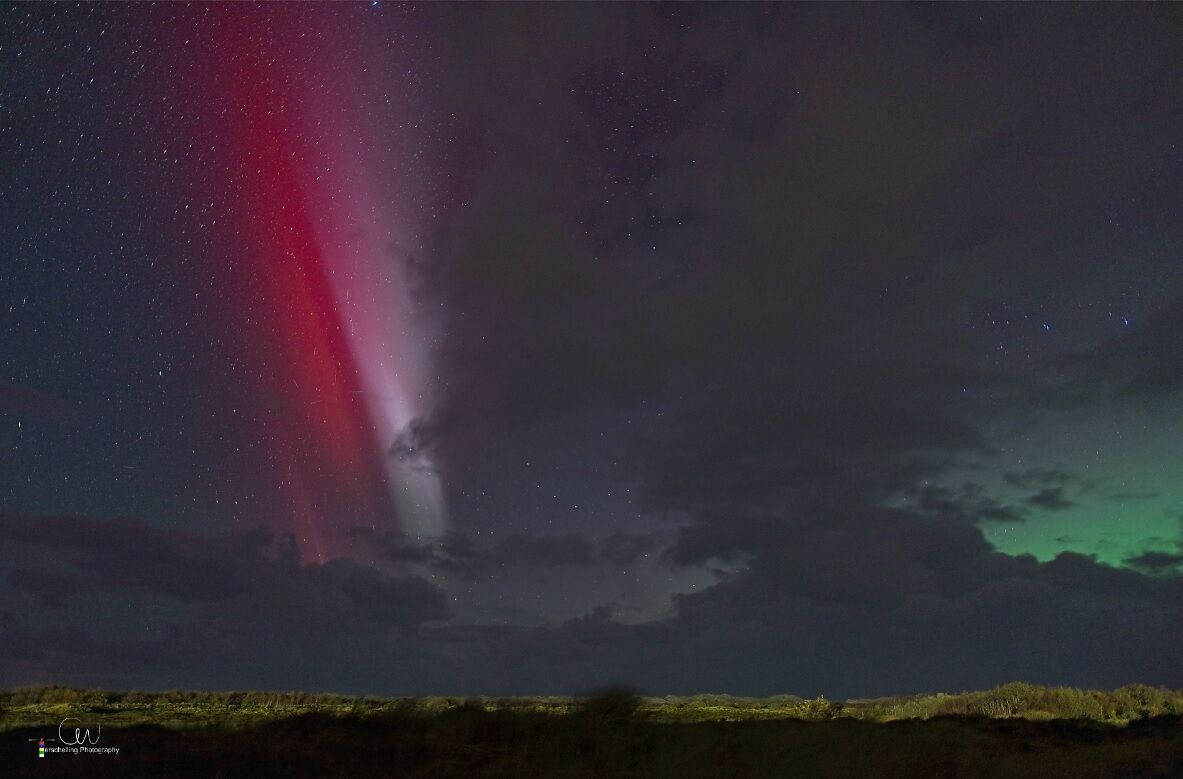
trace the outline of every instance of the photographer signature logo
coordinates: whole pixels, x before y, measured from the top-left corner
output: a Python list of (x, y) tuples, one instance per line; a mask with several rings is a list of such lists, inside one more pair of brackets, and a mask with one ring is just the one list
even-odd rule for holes
[(76, 718), (66, 718), (59, 724), (58, 733), (58, 737), (59, 743), (67, 746), (98, 745), (101, 735), (101, 726), (96, 726), (97, 731), (92, 740), (89, 728), (74, 727), (72, 736), (74, 740), (69, 740), (63, 733), (63, 729), (67, 722), (73, 722), (82, 725), (81, 721)]
[[(46, 747), (46, 738), (30, 739), (37, 742), (38, 758), (44, 758), (48, 754), (108, 754), (119, 755), (120, 747), (99, 746), (101, 735), (101, 725), (95, 725), (93, 729), (76, 718), (67, 716), (58, 726), (57, 746)], [(52, 738), (47, 741), (55, 742)]]

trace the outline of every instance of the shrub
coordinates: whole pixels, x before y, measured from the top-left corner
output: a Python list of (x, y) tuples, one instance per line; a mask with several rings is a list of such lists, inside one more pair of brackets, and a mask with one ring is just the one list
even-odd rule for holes
[(810, 720), (826, 720), (833, 719), (840, 715), (844, 706), (838, 702), (828, 700), (820, 694), (817, 698), (802, 700), (794, 709), (796, 716)]
[(574, 714), (592, 725), (620, 725), (632, 718), (640, 707), (642, 700), (639, 694), (628, 688), (614, 688), (602, 691), (587, 698), (580, 703)]

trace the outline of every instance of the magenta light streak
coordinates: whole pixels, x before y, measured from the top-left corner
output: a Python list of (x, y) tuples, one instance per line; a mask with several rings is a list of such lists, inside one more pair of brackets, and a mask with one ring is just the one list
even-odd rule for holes
[[(314, 215), (316, 240), (327, 267), (340, 326), (348, 342), (371, 425), (373, 447), (384, 467), (387, 488), (397, 509), (402, 530), (416, 537), (436, 537), (445, 530), (446, 514), (439, 471), (426, 456), (401, 457), (394, 454), (395, 441), (415, 422), (431, 412), (429, 347), (432, 336), (432, 321), (411, 296), (405, 258), (422, 247), (420, 234), (429, 209), (412, 182), (423, 180), (431, 172), (422, 170), (417, 138), (426, 132), (405, 119), (414, 115), (415, 106), (386, 94), (380, 103), (389, 110), (378, 120), (362, 113), (362, 107), (374, 102), (383, 85), (366, 81), (366, 68), (336, 68), (331, 87), (307, 98), (301, 116), (302, 147), (316, 157), (298, 167), (305, 173), (302, 184)], [(394, 137), (401, 126), (411, 130), (406, 137)]]

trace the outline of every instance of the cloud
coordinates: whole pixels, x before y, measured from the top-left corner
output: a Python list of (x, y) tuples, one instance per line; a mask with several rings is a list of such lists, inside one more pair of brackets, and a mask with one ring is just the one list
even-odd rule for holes
[(14, 568), (6, 577), (7, 583), (16, 590), (36, 595), (48, 608), (63, 608), (70, 596), (81, 591), (86, 585), (86, 580), (79, 576), (40, 569)]
[(572, 534), (555, 537), (536, 537), (518, 534), (510, 536), (497, 543), (492, 553), (492, 560), (512, 565), (516, 564), (535, 565), (586, 565), (592, 563), (592, 545), (585, 539), (580, 536)]
[(1178, 574), (1178, 568), (1183, 562), (1183, 554), (1157, 551), (1148, 551), (1126, 559), (1125, 563), (1131, 567), (1144, 573), (1152, 575), (1165, 574)]
[(1170, 398), (1183, 388), (1183, 350), (1175, 336), (1183, 322), (1183, 300), (1176, 299), (1144, 320), (1131, 322), (1128, 317), (1120, 317), (1123, 322), (1117, 333), (1103, 339), (1095, 346), (1055, 356), (1046, 361), (1044, 373), (1046, 384), (1033, 390), (1037, 393), (1052, 393), (1071, 400), (1073, 405), (1106, 401), (1144, 406)]
[[(406, 534), (400, 531), (380, 531), (367, 527), (353, 527), (348, 531), (350, 536), (361, 540), (377, 549), (389, 560), (399, 563), (425, 563), (435, 559), (435, 552), (432, 546), (413, 542)], [(444, 545), (448, 544), (445, 538)]]
[(1117, 393), (1121, 397), (1135, 402), (1174, 393), (1183, 388), (1183, 348), (1177, 336), (1179, 328), (1183, 327), (1183, 301), (1132, 328), (1128, 336), (1116, 339), (1098, 352), (1091, 367), (1093, 372), (1115, 378), (1118, 383)]
[(1054, 511), (1064, 510), (1077, 506), (1075, 502), (1064, 496), (1064, 487), (1046, 487), (1025, 499), (1026, 504), (1039, 508)]
[[(687, 530), (677, 558), (688, 564), (718, 548), (743, 551), (745, 570), (700, 594), (678, 596), (677, 639), (694, 641), (697, 663), (725, 665), (719, 688), (805, 691), (942, 689), (983, 686), (1005, 678), (1027, 678), (1051, 682), (1088, 679), (1090, 684), (1111, 685), (1142, 676), (1164, 680), (1175, 678), (1164, 664), (1170, 640), (1161, 633), (1180, 608), (1172, 599), (1183, 593), (1183, 579), (1176, 577), (1158, 582), (1066, 552), (1048, 563), (993, 552), (974, 527), (923, 519), (905, 512), (872, 512), (856, 517), (789, 518), (752, 523), (715, 522), (709, 525), (713, 538), (702, 539), (703, 527)], [(1122, 638), (1091, 643), (1087, 636), (1112, 624), (1122, 624)], [(741, 670), (750, 667), (779, 677), (779, 684)], [(686, 688), (693, 688), (688, 665), (681, 670)], [(1130, 635), (1146, 643), (1131, 651)]]
[(364, 541), (393, 562), (421, 564), (429, 568), (467, 576), (474, 576), (496, 568), (517, 568), (587, 566), (604, 563), (627, 564), (656, 550), (657, 538), (656, 534), (640, 534), (614, 533), (596, 543), (579, 534), (547, 535), (511, 534), (481, 549), (474, 547), (471, 537), (452, 530), (439, 541), (416, 544), (399, 531), (377, 531), (362, 526), (350, 530), (351, 535)]
[[(637, 536), (673, 528), (675, 544), (653, 557), (682, 571), (719, 571), (717, 580), (673, 597), (674, 616), (642, 627), (621, 626), (601, 609), (555, 633), (502, 631), (480, 635), (488, 652), (509, 644), (538, 652), (538, 678), (596, 655), (686, 689), (702, 689), (701, 668), (716, 668), (716, 688), (825, 683), (831, 688), (918, 689), (936, 682), (976, 685), (1005, 671), (1101, 680), (1122, 666), (1117, 646), (1103, 646), (1107, 667), (1070, 647), (1126, 608), (1147, 607), (1131, 628), (1149, 640), (1131, 666), (1150, 670), (1167, 655), (1152, 629), (1169, 605), (1169, 586), (1069, 556), (1053, 564), (995, 553), (977, 526), (1026, 521), (1033, 509), (1066, 510), (1087, 486), (1069, 471), (1045, 467), (1003, 471), (1003, 495), (977, 483), (948, 483), (968, 466), (998, 471), (999, 440), (1065, 409), (1092, 412), (1138, 367), (1133, 353), (1171, 355), (1118, 320), (1070, 327), (1076, 300), (1108, 299), (1113, 255), (1137, 255), (1127, 273), (1133, 285), (1155, 261), (1125, 250), (1127, 231), (1096, 229), (1131, 198), (1173, 203), (1171, 187), (1153, 172), (1169, 161), (1174, 118), (1153, 108), (1164, 89), (1143, 79), (1174, 55), (1167, 35), (1139, 22), (1116, 40), (1078, 16), (1063, 26), (1038, 15), (981, 20), (967, 13), (880, 7), (869, 18), (798, 7), (771, 10), (759, 20), (727, 8), (704, 9), (698, 24), (660, 23), (644, 8), (604, 16), (600, 32), (640, 29), (687, 80), (678, 81), (656, 60), (587, 36), (561, 50), (541, 35), (524, 42), (522, 59), (457, 49), (459, 79), (446, 86), (460, 115), (472, 111), (466, 80), (512, 80), (523, 88), (485, 127), (482, 172), (470, 181), (465, 208), (442, 226), (423, 263), (421, 294), (440, 305), (448, 337), (438, 348), (442, 396), (423, 438), (466, 489), (484, 473), (531, 490), (534, 470), (512, 465), (578, 450), (583, 479), (619, 462), (635, 488)], [(1083, 74), (1068, 65), (1079, 35), (1110, 57), (1151, 40), (1145, 61)], [(677, 111), (662, 125), (651, 84), (697, 85), (694, 110)], [(1041, 321), (1050, 309), (1064, 314), (1063, 340), (1033, 342)], [(1103, 371), (1108, 355), (1080, 347), (1101, 340), (1135, 350)], [(1032, 52), (1030, 58), (997, 58), (999, 46)], [(530, 22), (543, 31), (560, 18), (543, 11)], [(1131, 135), (1146, 152), (1131, 157)], [(592, 557), (615, 557), (606, 543)], [(492, 560), (487, 548), (468, 559)]]
[(1108, 496), (1109, 499), (1117, 501), (1132, 501), (1151, 500), (1160, 497), (1161, 493), (1153, 491), (1145, 491), (1143, 492), (1120, 492), (1114, 493)]
[(331, 618), (346, 620), (352, 615), (359, 621), (399, 627), (412, 628), (429, 621), (443, 619), (448, 613), (445, 598), (441, 590), (423, 579), (409, 576), (389, 577), (374, 568), (361, 565), (347, 559), (338, 559), (319, 565), (304, 566), (286, 582), (289, 586), (298, 587), (325, 605)]
[[(275, 538), (265, 527), (234, 534), (202, 535), (162, 529), (131, 519), (104, 520), (80, 516), (5, 515), (0, 516), (0, 534), (11, 557), (0, 560), (10, 590), (0, 620), (6, 636), (0, 684), (60, 682), (102, 686), (149, 687), (303, 686), (319, 677), (325, 690), (347, 682), (361, 654), (385, 646), (380, 655), (365, 660), (367, 686), (381, 684), (384, 664), (426, 624), (450, 616), (444, 592), (423, 578), (391, 573), (344, 558), (321, 564), (303, 562), (291, 537)], [(22, 568), (9, 561), (28, 560)]]
[(657, 551), (658, 543), (658, 535), (654, 533), (639, 534), (615, 533), (602, 540), (599, 553), (599, 558), (616, 565), (628, 565), (653, 554)]
[[(103, 636), (79, 623), (34, 629), (39, 614), (15, 600), (0, 617), (7, 636), (2, 684), (43, 680), (45, 663), (54, 661), (59, 682), (144, 687), (291, 687), (399, 694), (569, 692), (608, 682), (630, 681), (652, 691), (683, 693), (720, 688), (737, 694), (824, 693), (832, 697), (985, 686), (1016, 677), (1039, 682), (1113, 686), (1133, 680), (1179, 685), (1171, 659), (1182, 636), (1183, 577), (1171, 572), (1175, 555), (1146, 555), (1135, 563), (1155, 569), (1155, 576), (1103, 566), (1088, 557), (1066, 553), (1049, 562), (995, 553), (974, 525), (898, 508), (741, 519), (722, 515), (683, 527), (667, 560), (688, 568), (722, 557), (730, 559), (714, 585), (692, 594), (675, 595), (671, 615), (635, 624), (620, 622), (606, 606), (555, 626), (479, 626), (447, 621), (447, 595), (423, 578), (391, 575), (350, 560), (305, 565), (284, 544), (238, 546), (251, 565), (238, 594), (222, 600), (183, 600), (164, 631), (152, 638), (133, 628)], [(103, 584), (133, 598), (146, 588)], [(506, 548), (536, 551), (542, 546), (513, 543)], [(634, 545), (619, 538), (599, 550)]]
[(1037, 468), (1032, 468), (1020, 472), (1008, 471), (1003, 474), (1004, 481), (1010, 485), (1022, 489), (1063, 486), (1072, 481), (1073, 477), (1065, 471), (1055, 469)]
[(241, 559), (264, 543), (264, 538), (253, 532), (236, 538), (208, 538), (181, 531), (166, 531), (127, 519), (104, 521), (77, 515), (29, 516), (0, 512), (0, 536), (12, 544), (51, 550), (67, 558), (73, 575), (90, 584), (108, 587), (140, 587), (158, 591), (187, 602), (223, 600), (243, 591)]
[(1024, 521), (1026, 517), (1018, 508), (1005, 504), (986, 494), (981, 484), (965, 483), (958, 489), (932, 484), (924, 484), (912, 491), (916, 504), (921, 511), (945, 518), (971, 522), (980, 521), (1010, 523)]

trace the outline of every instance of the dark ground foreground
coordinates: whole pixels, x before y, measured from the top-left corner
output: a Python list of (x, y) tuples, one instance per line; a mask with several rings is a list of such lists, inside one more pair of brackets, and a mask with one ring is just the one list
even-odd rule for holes
[(57, 737), (56, 726), (20, 727), (0, 733), (0, 777), (254, 777), (560, 776), (1033, 777), (1183, 777), (1183, 719), (1176, 715), (1143, 719), (1121, 726), (1081, 720), (1036, 720), (951, 716), (880, 723), (844, 718), (814, 722), (794, 719), (697, 722), (649, 721), (629, 713), (576, 711), (568, 715), (486, 710), (463, 706), (429, 717), (391, 713), (369, 716), (314, 713), (232, 727), (169, 728), (155, 725), (102, 728), (100, 747), (120, 747), (120, 754), (51, 754), (38, 759), (36, 738)]

